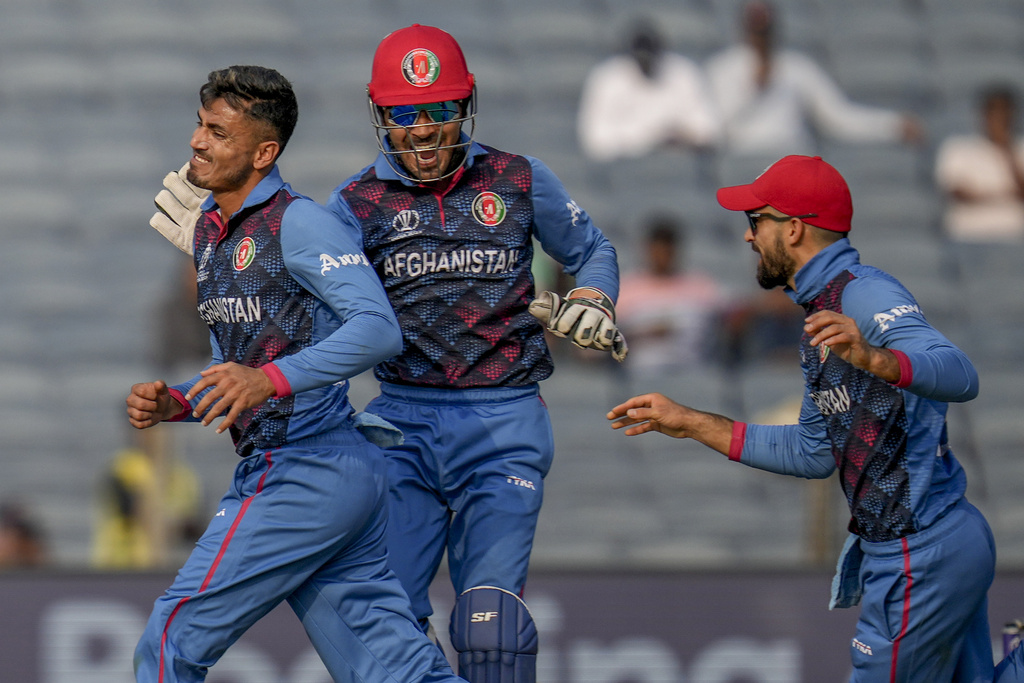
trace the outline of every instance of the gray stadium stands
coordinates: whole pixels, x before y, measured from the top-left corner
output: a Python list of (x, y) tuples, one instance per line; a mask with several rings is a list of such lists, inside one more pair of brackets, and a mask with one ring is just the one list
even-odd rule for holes
[[(87, 565), (97, 479), (103, 465), (127, 439), (122, 403), (130, 384), (155, 376), (151, 356), (158, 303), (180, 256), (147, 225), (162, 176), (186, 160), (199, 86), (211, 69), (248, 61), (277, 67), (295, 82), (303, 114), (282, 166), (297, 188), (321, 201), (336, 184), (372, 159), (375, 147), (363, 97), (373, 47), (388, 31), (415, 21), (446, 27), (461, 40), (480, 83), (479, 140), (546, 160), (620, 249), (624, 265), (635, 262), (637, 220), (652, 207), (676, 207), (687, 216), (693, 260), (740, 290), (752, 288), (752, 261), (742, 242), (743, 223), (713, 203), (714, 186), (748, 181), (774, 159), (673, 155), (607, 168), (591, 168), (578, 152), (574, 112), (583, 79), (593, 62), (621, 47), (621, 31), (634, 12), (655, 15), (676, 50), (700, 60), (734, 37), (739, 0), (517, 0), (415, 3), (410, 0), (296, 0), (202, 3), (190, 0), (9, 0), (0, 6), (0, 287), (0, 435), (0, 499), (21, 499), (43, 518), (59, 565)], [(982, 397), (950, 414), (953, 437), (972, 478), (971, 492), (996, 529), (1002, 566), (1024, 565), (1024, 464), (1019, 460), (1024, 379), (1018, 350), (1024, 326), (1021, 250), (964, 255), (942, 242), (935, 228), (941, 202), (930, 181), (933, 144), (972, 125), (972, 92), (993, 77), (1024, 85), (1024, 7), (1016, 0), (973, 1), (965, 12), (963, 0), (780, 0), (785, 43), (814, 53), (855, 97), (886, 106), (915, 108), (928, 125), (929, 145), (918, 149), (826, 146), (823, 153), (849, 177), (856, 205), (854, 240), (868, 261), (890, 269), (907, 283), (951, 338), (970, 351), (982, 374)], [(639, 387), (605, 366), (561, 352), (558, 371), (542, 388), (555, 420), (558, 454), (550, 478), (534, 556), (537, 567), (668, 567), (808, 564), (808, 483), (748, 470), (696, 446), (659, 437), (631, 440), (609, 432), (603, 413), (632, 389), (658, 388), (706, 407), (741, 410), (747, 420), (801, 392), (796, 364), (751, 360), (737, 375), (706, 367)], [(228, 442), (196, 427), (174, 425), (176, 441), (202, 476), (211, 506), (236, 463)], [(373, 396), (373, 379), (361, 376), (352, 385), (357, 406)]]

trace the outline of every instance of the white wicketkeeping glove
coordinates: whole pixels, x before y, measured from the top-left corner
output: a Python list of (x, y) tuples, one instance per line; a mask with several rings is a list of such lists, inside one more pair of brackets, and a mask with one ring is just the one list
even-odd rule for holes
[(193, 254), (195, 226), (201, 213), (200, 206), (209, 195), (210, 191), (199, 188), (189, 182), (186, 178), (186, 173), (189, 167), (187, 163), (179, 170), (167, 174), (162, 182), (166, 189), (160, 191), (155, 198), (155, 204), (159, 210), (150, 220), (150, 225), (184, 253)]
[(623, 336), (615, 324), (614, 304), (603, 292), (600, 299), (579, 295), (579, 290), (592, 288), (577, 288), (569, 292), (563, 300), (556, 293), (548, 291), (541, 292), (529, 306), (529, 312), (544, 324), (548, 330), (557, 336), (569, 338), (573, 343), (582, 348), (591, 348), (604, 351), (610, 351), (616, 361), (623, 362), (628, 352), (628, 347)]

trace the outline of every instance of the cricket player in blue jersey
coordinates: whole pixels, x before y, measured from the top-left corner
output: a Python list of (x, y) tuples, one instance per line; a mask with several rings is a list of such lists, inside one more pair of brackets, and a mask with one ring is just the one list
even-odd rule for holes
[[(338, 216), (356, 215), (362, 226), (362, 245), (383, 284), (403, 331), (403, 350), (375, 367), (382, 393), (367, 408), (402, 429), (405, 443), (387, 449), (391, 510), (387, 534), (390, 563), (411, 598), (414, 614), (429, 631), (429, 588), (445, 552), (456, 599), (449, 629), (462, 677), (474, 683), (534, 682), (537, 632), (522, 597), (546, 476), (554, 455), (550, 418), (537, 387), (553, 370), (543, 326), (583, 347), (606, 351), (621, 361), (627, 350), (613, 318), (619, 271), (615, 249), (542, 161), (484, 146), (474, 140), (476, 106), (474, 78), (454, 37), (435, 27), (414, 25), (391, 33), (378, 44), (367, 94), (381, 152), (374, 162), (339, 185), (327, 204)], [(577, 287), (564, 297), (546, 291), (537, 297), (531, 271), (534, 239), (575, 278)]]
[(161, 380), (133, 385), (127, 401), (129, 422), (140, 430), (166, 420), (200, 421), (204, 426), (223, 416), (215, 429), (230, 432), (241, 461), (215, 516), (171, 586), (157, 601), (135, 653), (135, 676), (140, 683), (203, 682), (209, 668), (253, 623), (287, 599), (334, 680), (394, 683), (458, 681), (442, 654), (419, 628), (400, 583), (387, 566), (385, 539), (387, 504), (386, 463), (379, 447), (369, 442), (364, 431), (386, 437), (389, 425), (354, 412), (347, 398), (347, 379), (401, 350), (399, 326), (374, 271), (359, 248), (358, 223), (331, 213), (283, 183), (276, 164), (296, 124), (298, 109), (290, 83), (274, 70), (240, 65), (212, 73), (200, 92), (201, 101), (187, 174), (199, 212), (186, 249), (195, 253), (199, 312), (211, 328), (212, 362), (191, 380), (171, 387)]
[(862, 263), (849, 240), (853, 207), (847, 184), (837, 170), (818, 157), (787, 156), (774, 164), (750, 184), (719, 189), (717, 199), (725, 209), (745, 212), (750, 225), (744, 237), (758, 255), (757, 280), (766, 289), (781, 286), (807, 313), (800, 351), (806, 389), (798, 424), (781, 426), (747, 424), (680, 405), (659, 394), (639, 395), (610, 410), (612, 426), (631, 436), (656, 431), (675, 437), (694, 439), (745, 465), (777, 473), (823, 479), (836, 471), (851, 510), (850, 537), (840, 560), (830, 607), (862, 606), (851, 648), (854, 682), (940, 683), (950, 681), (978, 683), (993, 680), (993, 660), (987, 613), (987, 591), (994, 577), (995, 548), (987, 520), (965, 499), (966, 475), (949, 447), (946, 429), (947, 403), (972, 400), (978, 393), (978, 376), (965, 354), (929, 324), (915, 299), (894, 277)]

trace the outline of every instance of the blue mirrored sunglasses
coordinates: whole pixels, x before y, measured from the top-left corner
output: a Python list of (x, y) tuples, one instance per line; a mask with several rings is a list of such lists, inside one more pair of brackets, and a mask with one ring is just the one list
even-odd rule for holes
[(441, 123), (448, 122), (458, 117), (460, 108), (459, 101), (446, 101), (442, 102), (408, 105), (401, 105), (385, 108), (387, 119), (402, 127), (414, 125), (418, 119), (420, 112), (426, 112), (433, 123)]

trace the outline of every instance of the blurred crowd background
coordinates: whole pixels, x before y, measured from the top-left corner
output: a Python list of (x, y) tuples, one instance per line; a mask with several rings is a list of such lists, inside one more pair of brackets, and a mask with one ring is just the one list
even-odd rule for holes
[[(800, 312), (788, 300), (758, 291), (743, 220), (714, 203), (717, 186), (746, 182), (787, 152), (820, 154), (847, 177), (854, 197), (853, 241), (866, 261), (890, 271), (912, 289), (929, 320), (970, 354), (981, 374), (981, 397), (950, 410), (951, 441), (969, 474), (969, 496), (994, 526), (1001, 568), (1024, 568), (1024, 374), (1019, 351), (1024, 334), (1024, 219), (987, 234), (953, 229), (950, 210), (994, 197), (1003, 216), (1024, 216), (1015, 99), (1024, 89), (1024, 1), (1013, 0), (777, 0), (768, 12), (745, 9), (740, 0), (372, 0), (7, 0), (0, 7), (0, 552), (8, 566), (163, 568), (176, 566), (226, 486), (236, 461), (228, 438), (194, 426), (163, 425), (146, 435), (132, 434), (123, 413), (130, 384), (159, 377), (179, 382), (203, 365), (205, 335), (190, 312), (187, 259), (147, 225), (162, 177), (187, 160), (200, 87), (210, 70), (248, 62), (276, 68), (293, 82), (301, 104), (298, 127), (280, 166), (297, 190), (323, 202), (336, 184), (371, 161), (377, 151), (364, 96), (373, 49), (388, 31), (416, 22), (444, 27), (460, 41), (479, 84), (476, 139), (507, 151), (537, 156), (551, 167), (619, 250), (625, 285), (619, 314), (635, 354), (621, 367), (558, 345), (556, 374), (541, 387), (555, 422), (557, 449), (534, 551), (534, 568), (824, 567), (832, 563), (847, 519), (836, 481), (806, 482), (748, 470), (693, 444), (652, 435), (631, 441), (608, 429), (606, 409), (638, 391), (659, 390), (685, 402), (749, 421), (790, 421), (802, 388), (796, 349)], [(760, 73), (796, 68), (788, 85), (766, 99), (754, 73), (750, 116), (783, 118), (802, 132), (797, 143), (760, 146), (733, 130), (710, 67), (748, 39), (752, 22), (770, 23), (774, 55)], [(660, 45), (696, 80), (690, 99), (653, 98), (647, 108), (626, 97), (594, 116), (581, 110), (587, 88), (610, 80), (597, 67), (637, 55), (653, 61)], [(673, 130), (624, 151), (595, 151), (586, 138), (594, 119), (624, 137), (631, 125), (660, 126), (669, 113), (692, 115), (707, 108), (705, 128)], [(569, 285), (541, 258), (535, 268), (542, 287)], [(990, 160), (999, 168), (977, 181), (957, 174), (957, 158), (971, 170)], [(369, 376), (352, 381), (357, 408), (375, 394)], [(733, 71), (725, 96), (743, 91), (742, 75)], [(993, 107), (1010, 139), (996, 140)], [(1005, 95), (998, 105), (984, 104), (995, 87)], [(833, 104), (809, 102), (826, 91)]]

